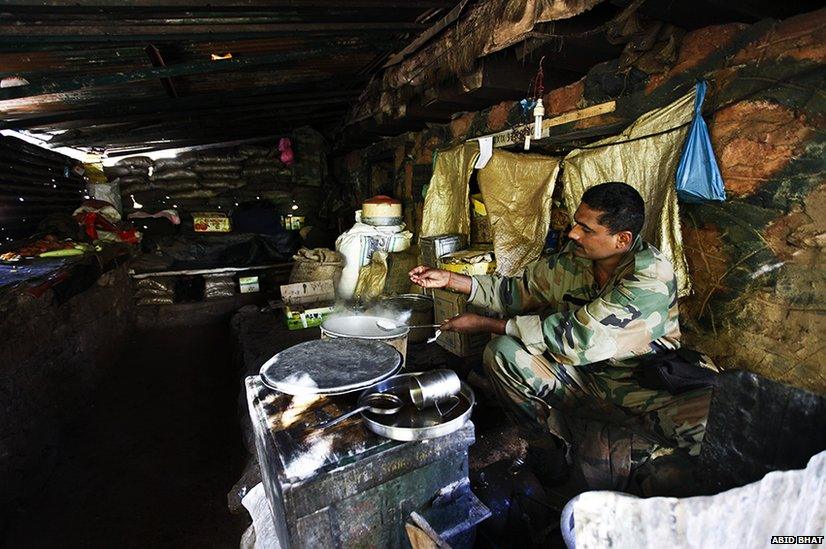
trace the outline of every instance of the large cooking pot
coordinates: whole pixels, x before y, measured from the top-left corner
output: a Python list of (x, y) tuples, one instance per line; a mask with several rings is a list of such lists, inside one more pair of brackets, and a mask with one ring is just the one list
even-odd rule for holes
[(344, 315), (326, 319), (321, 325), (321, 339), (345, 338), (382, 341), (396, 348), (402, 354), (402, 360), (406, 359), (406, 355), (409, 327), (403, 326), (393, 330), (384, 330), (375, 323), (383, 317), (364, 315)]
[[(390, 312), (393, 320), (411, 326), (434, 325), (434, 305), (432, 297), (420, 294), (401, 294), (401, 295), (385, 297), (380, 301), (382, 308)], [(435, 333), (432, 327), (426, 328), (411, 328), (408, 340), (412, 343), (423, 343)]]

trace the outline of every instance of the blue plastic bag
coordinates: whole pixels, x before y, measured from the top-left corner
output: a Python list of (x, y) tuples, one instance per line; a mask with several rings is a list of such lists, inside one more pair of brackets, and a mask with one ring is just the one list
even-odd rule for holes
[(682, 201), (693, 203), (699, 203), (707, 201), (723, 201), (726, 197), (724, 185), (712, 147), (707, 126), (701, 114), (701, 109), (706, 91), (706, 81), (699, 81), (696, 86), (696, 95), (694, 107), (694, 115), (676, 174), (676, 184), (678, 196)]

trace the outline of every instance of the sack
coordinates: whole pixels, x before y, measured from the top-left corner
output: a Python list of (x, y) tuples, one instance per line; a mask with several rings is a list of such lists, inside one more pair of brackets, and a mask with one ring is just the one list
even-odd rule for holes
[(676, 174), (676, 184), (678, 196), (681, 200), (690, 203), (701, 203), (705, 201), (723, 201), (726, 197), (724, 185), (712, 146), (707, 126), (701, 114), (701, 109), (706, 90), (706, 84), (704, 80), (697, 83), (693, 118), (679, 165)]
[(642, 388), (657, 390), (665, 390), (674, 396), (696, 389), (711, 387), (716, 384), (717, 371), (699, 365), (705, 361), (703, 354), (689, 349), (679, 349), (646, 355), (640, 359), (639, 369), (635, 373), (635, 378)]

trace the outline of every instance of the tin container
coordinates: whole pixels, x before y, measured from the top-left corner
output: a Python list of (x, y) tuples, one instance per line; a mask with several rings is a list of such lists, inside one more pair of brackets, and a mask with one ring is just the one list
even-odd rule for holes
[(403, 361), (406, 357), (409, 328), (405, 326), (400, 326), (394, 330), (384, 330), (375, 323), (383, 317), (364, 315), (344, 315), (326, 319), (321, 325), (321, 339), (347, 338), (382, 341), (394, 347), (401, 353)]
[(438, 259), (443, 255), (466, 248), (467, 246), (467, 236), (457, 233), (426, 237), (421, 237), (419, 242), (421, 251), (423, 264), (430, 267), (438, 267)]
[(419, 411), (451, 399), (461, 391), (461, 381), (454, 371), (447, 369), (439, 369), (411, 376), (409, 392), (411, 400)]

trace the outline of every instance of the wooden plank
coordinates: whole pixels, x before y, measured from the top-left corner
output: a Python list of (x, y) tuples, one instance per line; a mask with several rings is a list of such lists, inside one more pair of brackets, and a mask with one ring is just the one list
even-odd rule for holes
[(35, 85), (29, 85), (0, 89), (0, 110), (3, 106), (2, 101), (55, 93), (63, 93), (101, 86), (109, 86), (139, 81), (195, 74), (232, 71), (244, 67), (255, 66), (299, 60), (329, 55), (333, 53), (360, 51), (365, 49), (372, 50), (374, 46), (361, 46), (353, 49), (343, 50), (341, 45), (334, 44), (305, 50), (282, 52), (272, 54), (215, 61), (210, 60), (176, 64), (164, 67), (154, 67), (103, 75), (81, 76), (64, 81)]
[(542, 124), (543, 131), (551, 127), (564, 124), (583, 119), (609, 113), (616, 110), (616, 101), (611, 101), (602, 103), (585, 108), (573, 111), (551, 118), (544, 120)]
[(166, 9), (170, 8), (181, 9), (203, 9), (218, 10), (226, 8), (302, 8), (325, 7), (340, 7), (344, 6), (357, 8), (402, 8), (406, 7), (421, 8), (439, 8), (453, 5), (453, 0), (348, 0), (344, 2), (340, 0), (222, 0), (217, 2), (212, 0), (74, 0), (69, 1), (65, 0), (2, 0), (5, 7), (29, 7), (38, 8), (45, 7), (68, 8), (76, 7), (141, 8)]
[(393, 21), (387, 22), (288, 23), (224, 25), (68, 25), (63, 26), (47, 25), (0, 25), (0, 42), (34, 42), (49, 41), (92, 42), (178, 40), (209, 37), (210, 39), (229, 38), (240, 38), (256, 36), (270, 37), (276, 34), (291, 36), (302, 33), (337, 33), (355, 36), (377, 32), (399, 33), (408, 30), (418, 30), (423, 27), (418, 23)]
[(446, 27), (458, 19), (467, 4), (468, 0), (461, 0), (446, 16), (428, 29), (401, 51), (390, 58), (382, 68), (386, 68), (398, 64), (410, 54), (417, 50), (434, 36), (440, 32)]
[(196, 269), (169, 271), (163, 271), (140, 273), (136, 273), (133, 268), (129, 270), (130, 276), (134, 279), (139, 279), (155, 277), (160, 277), (184, 275), (193, 275), (212, 274), (233, 273), (258, 270), (293, 267), (293, 262), (284, 262), (282, 263), (277, 263), (243, 267), (231, 267), (207, 269)]
[(360, 90), (331, 90), (327, 91), (281, 94), (245, 95), (228, 97), (200, 96), (187, 96), (185, 100), (169, 100), (134, 102), (115, 105), (106, 104), (95, 107), (64, 111), (57, 113), (23, 117), (10, 117), (5, 121), (0, 121), (0, 129), (34, 128), (47, 126), (66, 129), (85, 124), (110, 121), (117, 122), (168, 115), (174, 117), (179, 117), (220, 112), (224, 113), (257, 109), (264, 110), (275, 108), (291, 108), (341, 103), (350, 105), (360, 94)]
[[(542, 125), (542, 138), (550, 137), (550, 127), (566, 124), (579, 120), (597, 116), (615, 111), (616, 107), (616, 101), (610, 101), (573, 111), (551, 118), (543, 120)], [(469, 140), (478, 140), (484, 137), (493, 137), (493, 146), (496, 148), (515, 145), (521, 143), (525, 132), (532, 134), (534, 124), (522, 124), (508, 130), (470, 139)]]

